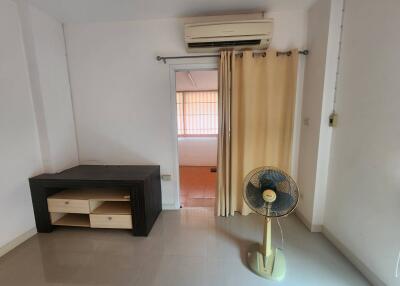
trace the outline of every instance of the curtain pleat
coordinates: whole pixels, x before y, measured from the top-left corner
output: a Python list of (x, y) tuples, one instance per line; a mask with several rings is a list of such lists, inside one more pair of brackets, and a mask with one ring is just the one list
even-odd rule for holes
[(221, 54), (219, 72), (219, 82), (218, 105), (218, 131), (218, 155), (217, 164), (218, 168), (217, 187), (217, 193), (216, 208), (218, 216), (228, 216), (234, 214), (234, 207), (232, 203), (231, 185), (231, 142), (230, 138), (231, 118), (232, 79), (233, 75), (235, 61), (234, 60), (234, 55), (232, 51), (223, 51)]
[[(220, 77), (220, 105), (219, 110), (220, 118), (218, 162), (218, 191), (217, 195), (218, 215), (225, 216), (233, 215), (236, 210), (244, 215), (248, 215), (251, 211), (243, 200), (244, 178), (252, 169), (263, 166), (272, 166), (280, 168), (290, 174), (291, 152), (296, 89), (298, 54), (297, 50), (293, 50), (291, 56), (276, 56), (276, 50), (269, 49), (265, 57), (253, 55), (252, 51), (245, 51), (242, 57), (228, 56), (227, 52), (221, 52)], [(226, 132), (226, 126), (230, 127), (230, 134)], [(224, 165), (220, 164), (220, 160), (224, 159)]]

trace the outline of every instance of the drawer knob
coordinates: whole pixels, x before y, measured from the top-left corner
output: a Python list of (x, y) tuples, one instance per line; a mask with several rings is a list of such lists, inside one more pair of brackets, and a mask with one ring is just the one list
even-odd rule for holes
[(108, 220), (112, 220), (112, 217), (108, 217)]
[(69, 201), (65, 201), (65, 204), (68, 205), (69, 203)]

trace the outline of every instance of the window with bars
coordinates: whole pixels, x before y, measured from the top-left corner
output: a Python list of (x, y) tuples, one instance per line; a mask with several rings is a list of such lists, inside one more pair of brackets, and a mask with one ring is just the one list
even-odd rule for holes
[(218, 91), (189, 91), (187, 92), (176, 92), (177, 102), (177, 111), (178, 133), (179, 136), (197, 136), (218, 135)]

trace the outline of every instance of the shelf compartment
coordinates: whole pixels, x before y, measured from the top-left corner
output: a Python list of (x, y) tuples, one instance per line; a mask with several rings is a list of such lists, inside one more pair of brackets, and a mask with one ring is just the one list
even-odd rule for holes
[(49, 213), (50, 215), (51, 224), (53, 224), (67, 214), (65, 213), (51, 212)]
[(67, 226), (86, 227), (90, 227), (90, 222), (89, 215), (85, 214), (73, 214), (69, 213), (64, 215), (60, 218), (51, 224), (53, 224), (54, 225), (63, 226)]
[(105, 228), (126, 229), (132, 229), (132, 216), (130, 215), (118, 215), (106, 214), (108, 215), (102, 214), (90, 214), (90, 224), (92, 228)]
[(106, 214), (125, 215), (131, 215), (131, 209), (130, 202), (118, 201), (106, 201), (90, 212), (93, 214)]

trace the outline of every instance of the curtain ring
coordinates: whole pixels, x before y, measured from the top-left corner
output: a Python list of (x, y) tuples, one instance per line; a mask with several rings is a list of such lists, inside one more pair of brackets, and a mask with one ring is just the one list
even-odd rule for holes
[(290, 51), (286, 51), (288, 52), (276, 52), (276, 55), (277, 57), (281, 55), (291, 56), (292, 54), (292, 52)]
[(253, 52), (252, 55), (252, 57), (256, 57), (254, 56), (259, 55), (263, 57), (266, 57), (266, 52), (260, 52), (262, 53), (258, 52), (259, 53)]

